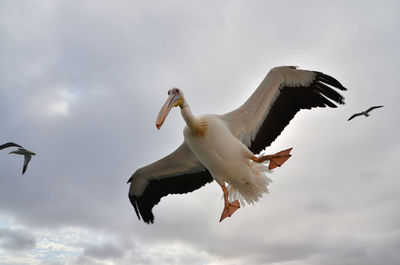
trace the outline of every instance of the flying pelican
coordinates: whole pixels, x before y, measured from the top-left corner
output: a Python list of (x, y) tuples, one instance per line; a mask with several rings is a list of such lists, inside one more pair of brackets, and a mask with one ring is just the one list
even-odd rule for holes
[(153, 223), (155, 219), (151, 209), (159, 202), (161, 198), (170, 194), (179, 194), (191, 192), (214, 180), (222, 187), (225, 206), (220, 221), (229, 216), (240, 207), (240, 203), (253, 203), (258, 201), (267, 190), (269, 179), (264, 175), (268, 169), (263, 162), (269, 160), (269, 169), (279, 166), (289, 158), (291, 148), (272, 155), (262, 156), (255, 155), (271, 144), (280, 134), (299, 110), (317, 107), (329, 107), (336, 108), (335, 102), (344, 105), (344, 98), (334, 89), (347, 90), (335, 78), (320, 72), (296, 69), (293, 65), (272, 68), (257, 89), (243, 105), (234, 111), (221, 115), (206, 115), (195, 117), (192, 113), (186, 100), (181, 90), (174, 88), (168, 91), (168, 99), (162, 107), (156, 121), (156, 126), (159, 130), (172, 107), (179, 106), (186, 125), (183, 131), (184, 141), (173, 153), (147, 166), (137, 169), (128, 181), (130, 183), (129, 196), (138, 218), (147, 223)]
[(7, 142), (9, 143), (6, 143), (2, 145), (0, 145), (0, 150), (11, 147), (23, 147), (17, 144), (12, 142)]
[(21, 147), (16, 150), (9, 152), (9, 154), (15, 154), (24, 155), (24, 161), (22, 174), (24, 174), (27, 168), (28, 164), (31, 159), (32, 155), (35, 155), (35, 153), (24, 148)]
[(384, 106), (373, 106), (371, 107), (365, 111), (364, 111), (357, 113), (353, 114), (348, 120), (349, 121), (354, 118), (358, 116), (360, 116), (364, 115), (365, 117), (369, 117), (370, 114), (368, 113), (375, 109), (383, 107)]

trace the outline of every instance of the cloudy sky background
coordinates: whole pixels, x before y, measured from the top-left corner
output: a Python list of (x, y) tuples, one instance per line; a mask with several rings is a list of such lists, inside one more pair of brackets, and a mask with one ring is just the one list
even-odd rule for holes
[[(165, 1), (24, 1), (2, 0), (0, 4), (0, 143), (14, 141), (36, 152), (25, 175), (21, 175), (23, 158), (1, 150), (0, 155), (0, 264), (58, 265), (175, 264), (283, 264), (293, 265), (316, 264), (400, 264), (400, 181), (398, 175), (400, 152), (398, 99), (400, 95), (398, 81), (400, 34), (400, 3), (396, 1)], [(182, 142), (184, 122), (178, 111), (172, 111), (160, 132), (156, 130), (155, 119), (169, 88), (175, 86), (182, 89), (195, 114), (229, 112), (247, 99), (271, 68), (279, 65), (294, 65), (327, 73), (339, 79), (349, 90), (344, 93), (347, 104), (336, 109), (322, 109), (300, 112), (266, 152), (272, 153), (293, 146), (293, 157), (269, 177), (273, 179), (269, 194), (258, 204), (240, 209), (233, 217), (218, 223), (223, 206), (220, 187), (214, 183), (187, 195), (166, 197), (154, 208), (155, 224), (150, 226), (138, 220), (129, 201), (127, 180), (136, 169), (169, 154)], [(347, 122), (349, 115), (373, 105), (386, 105), (369, 117)]]

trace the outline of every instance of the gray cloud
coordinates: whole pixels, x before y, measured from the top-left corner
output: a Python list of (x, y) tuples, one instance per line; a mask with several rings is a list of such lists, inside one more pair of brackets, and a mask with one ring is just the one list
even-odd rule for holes
[(33, 249), (36, 245), (36, 239), (34, 235), (24, 230), (17, 229), (1, 228), (0, 229), (0, 248), (10, 251), (15, 251), (28, 250)]
[(106, 243), (102, 245), (94, 245), (86, 247), (83, 253), (83, 255), (99, 259), (118, 258), (123, 256), (124, 251), (120, 247), (113, 245), (109, 243)]

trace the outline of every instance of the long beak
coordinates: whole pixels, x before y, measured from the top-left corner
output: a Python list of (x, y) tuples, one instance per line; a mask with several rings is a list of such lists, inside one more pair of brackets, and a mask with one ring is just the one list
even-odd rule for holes
[(174, 108), (174, 103), (179, 99), (179, 95), (174, 95), (171, 93), (166, 101), (162, 107), (157, 117), (156, 121), (156, 125), (157, 129), (161, 129), (160, 128), (164, 122), (164, 121), (172, 108), (173, 106)]

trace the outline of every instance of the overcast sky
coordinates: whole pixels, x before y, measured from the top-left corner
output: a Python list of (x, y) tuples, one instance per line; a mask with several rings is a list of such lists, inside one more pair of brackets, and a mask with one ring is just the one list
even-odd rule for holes
[[(400, 95), (398, 83), (400, 52), (400, 1), (170, 1), (92, 0), (77, 1), (59, 0), (27, 1), (1, 0), (0, 5), (0, 144), (13, 141), (36, 152), (25, 174), (21, 176), (23, 157), (8, 154), (11, 149), (0, 151), (0, 265), (56, 265), (179, 264), (214, 265), (237, 264), (333, 265), (344, 264), (400, 264), (400, 180), (398, 174), (400, 152), (398, 99)], [(343, 93), (347, 104), (336, 109), (317, 109), (299, 112), (281, 135), (266, 151), (270, 154), (293, 146), (292, 158), (269, 176), (273, 181), (269, 194), (258, 203), (238, 210), (232, 218), (218, 222), (223, 206), (221, 188), (214, 182), (192, 193), (165, 197), (154, 209), (155, 223), (150, 226), (138, 220), (129, 201), (127, 180), (136, 169), (157, 160), (173, 151), (182, 142), (184, 122), (179, 111), (173, 110), (160, 131), (155, 128), (155, 118), (171, 87), (181, 87), (194, 114), (224, 113), (235, 109), (247, 99), (271, 68), (280, 65), (296, 65), (305, 69), (318, 70), (336, 77), (349, 90)], [(372, 105), (385, 105), (367, 118), (362, 117), (346, 122), (349, 116)]]

